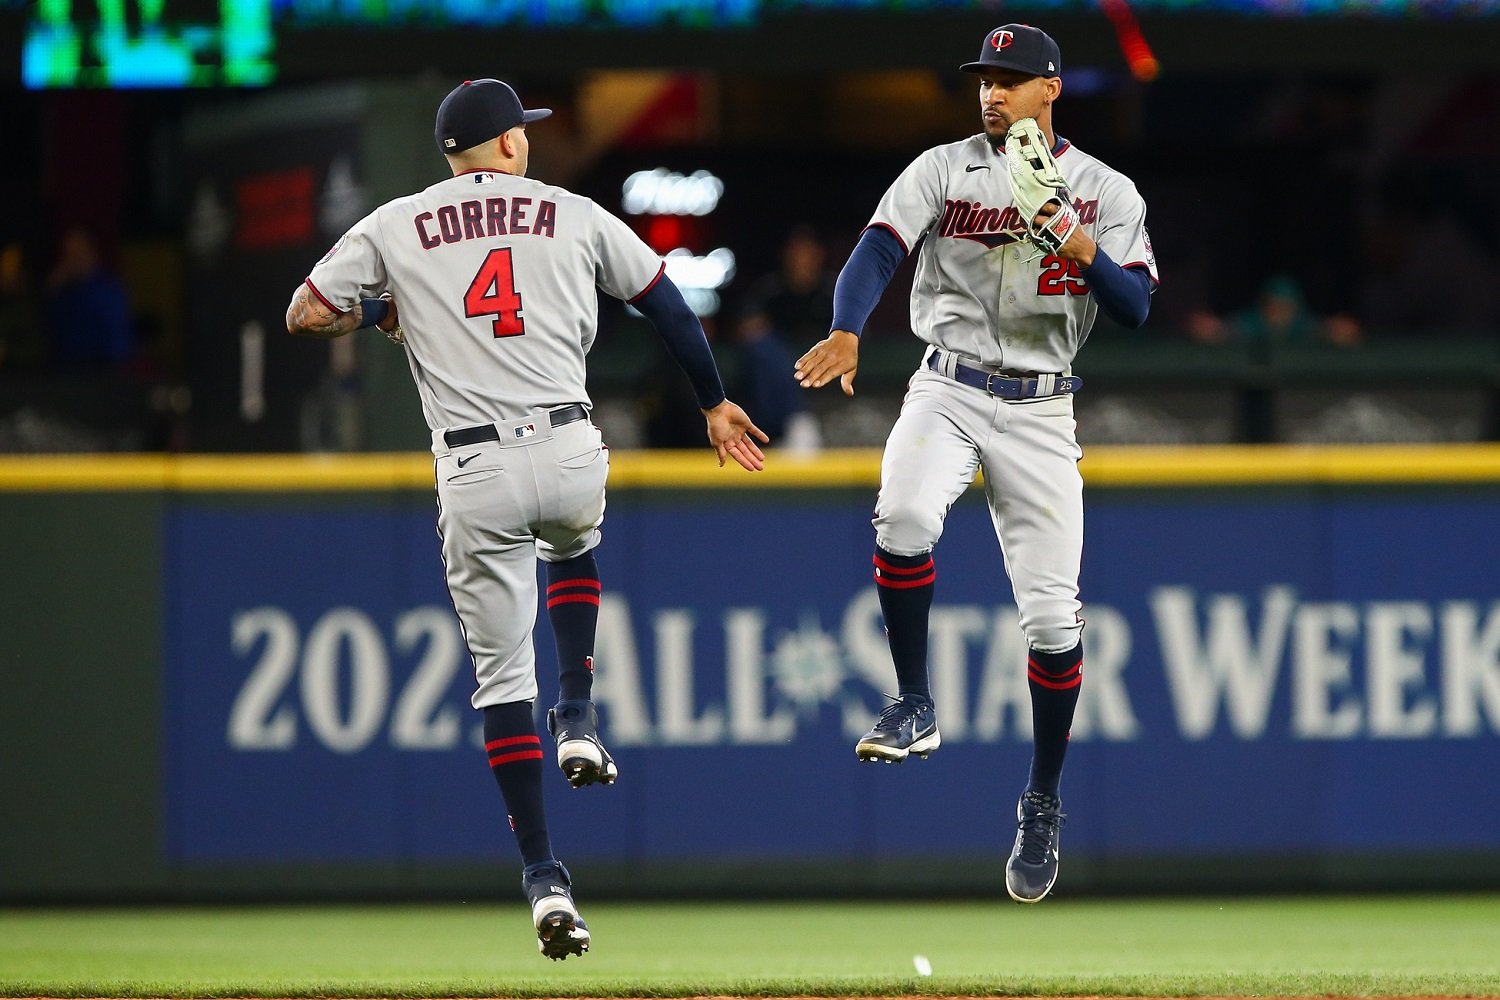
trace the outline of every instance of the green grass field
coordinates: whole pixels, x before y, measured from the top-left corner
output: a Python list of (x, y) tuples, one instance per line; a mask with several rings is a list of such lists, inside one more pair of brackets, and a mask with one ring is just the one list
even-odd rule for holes
[[(496, 905), (89, 909), (0, 909), (0, 995), (11, 997), (413, 997), (929, 995), (1278, 996), (1500, 996), (1500, 895), (1050, 901), (1035, 907), (973, 902), (903, 904), (891, 902), (583, 905), (596, 943), (588, 955), (553, 964), (537, 954), (523, 902)], [(932, 975), (919, 978), (912, 959), (919, 954), (930, 960)]]

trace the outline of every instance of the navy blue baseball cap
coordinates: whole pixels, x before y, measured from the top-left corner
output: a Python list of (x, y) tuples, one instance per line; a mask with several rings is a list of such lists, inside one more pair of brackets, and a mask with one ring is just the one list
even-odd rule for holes
[(503, 81), (488, 79), (467, 80), (450, 92), (441, 103), (436, 116), (435, 138), (439, 149), (445, 153), (457, 153), (490, 140), (519, 125), (545, 118), (552, 113), (550, 109), (524, 109), (516, 92)]
[(1046, 32), (1029, 25), (1013, 23), (1001, 26), (988, 33), (983, 43), (979, 60), (961, 65), (963, 72), (979, 72), (986, 69), (1011, 69), (1037, 76), (1056, 77), (1062, 72), (1059, 46)]

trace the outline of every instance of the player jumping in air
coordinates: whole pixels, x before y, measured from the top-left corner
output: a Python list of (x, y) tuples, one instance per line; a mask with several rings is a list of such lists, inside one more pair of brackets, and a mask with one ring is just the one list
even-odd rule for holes
[(1038, 28), (1010, 23), (986, 34), (979, 59), (960, 68), (977, 76), (982, 133), (923, 152), (891, 185), (837, 280), (832, 332), (795, 363), (795, 376), (806, 389), (837, 379), (852, 396), (861, 330), (900, 262), (922, 240), (911, 296), (911, 328), (926, 346), (886, 445), (875, 515), (874, 571), (900, 693), (855, 748), (860, 760), (896, 762), (938, 749), (940, 738), (927, 670), (928, 619), (937, 577), (933, 553), (949, 508), (983, 468), (986, 496), (1028, 643), (1034, 743), (1029, 779), (1018, 803), (1018, 831), (1006, 869), (1008, 894), (1019, 903), (1039, 902), (1052, 889), (1058, 870), (1061, 771), (1081, 682), (1083, 654), (1078, 580), (1083, 542), (1082, 484), (1071, 394), (1082, 385), (1070, 367), (1100, 308), (1132, 329), (1144, 323), (1157, 277), (1142, 200), (1130, 180), (1053, 133), (1052, 108), (1062, 89), (1060, 51), (1052, 38)]
[(569, 873), (553, 856), (543, 805), (541, 745), (533, 719), (536, 682), (532, 634), (537, 610), (536, 559), (545, 562), (547, 611), (556, 637), (561, 701), (547, 714), (559, 764), (573, 787), (613, 783), (619, 771), (599, 739), (592, 690), (592, 660), (601, 589), (595, 555), (604, 514), (608, 453), (590, 418), (584, 359), (596, 336), (598, 289), (634, 304), (654, 325), (692, 384), (721, 467), (729, 457), (751, 472), (762, 469), (764, 435), (725, 393), (701, 325), (665, 272), (663, 261), (620, 220), (586, 198), (526, 177), (529, 149), (526, 126), (551, 112), (525, 109), (509, 85), (486, 78), (463, 83), (446, 97), (437, 111), (435, 139), (454, 176), (379, 207), (348, 231), (297, 289), (286, 315), (291, 333), (333, 338), (373, 324), (403, 343), (432, 435), (441, 543), (447, 585), (474, 663), (477, 687), (471, 703), (483, 713), (486, 748), (524, 861), (523, 879), (541, 952), (554, 960), (589, 950), (590, 933), (574, 904)]

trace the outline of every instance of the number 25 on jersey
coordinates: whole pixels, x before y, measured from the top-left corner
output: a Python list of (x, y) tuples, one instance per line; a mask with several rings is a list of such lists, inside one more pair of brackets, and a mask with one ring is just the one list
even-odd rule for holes
[(514, 284), (511, 247), (491, 249), (471, 282), (464, 296), (465, 315), (471, 318), (494, 316), (492, 326), (494, 338), (525, 335), (524, 320), (521, 315), (522, 299)]
[(1082, 276), (1076, 263), (1054, 255), (1049, 255), (1042, 259), (1037, 291), (1037, 295), (1060, 295), (1064, 294), (1085, 295), (1089, 293), (1089, 288)]

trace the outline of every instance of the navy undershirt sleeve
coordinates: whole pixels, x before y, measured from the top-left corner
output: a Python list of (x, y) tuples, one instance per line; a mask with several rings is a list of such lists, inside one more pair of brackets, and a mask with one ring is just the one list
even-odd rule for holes
[(1101, 247), (1096, 250), (1095, 260), (1091, 266), (1080, 269), (1080, 273), (1088, 284), (1102, 310), (1117, 322), (1131, 329), (1139, 328), (1145, 321), (1150, 309), (1151, 280), (1148, 272), (1139, 268), (1123, 268), (1111, 259)]
[(906, 256), (906, 250), (894, 233), (882, 226), (871, 226), (865, 230), (838, 277), (834, 292), (834, 307), (832, 328), (859, 334), (892, 277)]
[(726, 397), (716, 364), (699, 319), (687, 304), (675, 285), (664, 273), (645, 294), (630, 303), (651, 321), (673, 358), (690, 379), (700, 409), (711, 409), (723, 401)]

